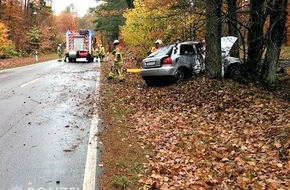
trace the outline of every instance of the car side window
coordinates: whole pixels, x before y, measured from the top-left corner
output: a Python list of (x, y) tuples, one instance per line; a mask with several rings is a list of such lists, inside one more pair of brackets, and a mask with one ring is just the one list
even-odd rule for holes
[(194, 49), (192, 45), (188, 44), (182, 44), (180, 47), (180, 55), (193, 55), (194, 53)]

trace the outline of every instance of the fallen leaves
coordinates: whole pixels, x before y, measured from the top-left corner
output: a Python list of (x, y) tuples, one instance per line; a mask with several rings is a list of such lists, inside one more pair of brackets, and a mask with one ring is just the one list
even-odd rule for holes
[(38, 56), (38, 60), (37, 62), (35, 56), (26, 57), (14, 58), (4, 59), (0, 59), (0, 69), (5, 69), (22, 66), (33, 64), (39, 62), (41, 62), (49, 60), (57, 59), (57, 55), (55, 54), (51, 54), (47, 55), (40, 55)]
[(290, 166), (289, 162), (290, 153), (290, 102), (252, 85), (247, 86), (227, 81), (214, 80), (201, 76), (192, 78), (180, 84), (162, 87), (147, 87), (139, 74), (126, 74), (126, 82), (122, 84), (116, 82), (102, 85), (113, 85), (118, 95), (118, 103), (123, 102), (123, 108), (127, 113), (126, 121), (130, 123), (130, 134), (138, 137), (141, 151), (146, 148), (152, 149), (153, 154), (147, 156), (147, 162), (143, 164), (145, 169), (140, 173), (140, 181), (143, 185), (143, 189), (169, 189), (290, 189)]

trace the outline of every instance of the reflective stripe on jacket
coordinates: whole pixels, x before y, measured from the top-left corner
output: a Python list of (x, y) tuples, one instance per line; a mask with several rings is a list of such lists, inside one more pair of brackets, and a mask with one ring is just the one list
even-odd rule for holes
[(122, 53), (120, 48), (118, 47), (117, 46), (115, 50), (114, 53), (115, 51), (114, 56), (114, 62), (117, 63), (122, 64), (123, 62), (123, 53)]

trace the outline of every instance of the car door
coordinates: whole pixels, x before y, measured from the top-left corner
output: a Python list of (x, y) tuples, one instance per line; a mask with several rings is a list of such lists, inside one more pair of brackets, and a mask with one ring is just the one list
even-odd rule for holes
[(195, 60), (196, 52), (194, 51), (193, 44), (180, 44), (179, 49), (179, 58), (177, 62), (179, 66), (187, 66), (190, 70), (195, 63)]

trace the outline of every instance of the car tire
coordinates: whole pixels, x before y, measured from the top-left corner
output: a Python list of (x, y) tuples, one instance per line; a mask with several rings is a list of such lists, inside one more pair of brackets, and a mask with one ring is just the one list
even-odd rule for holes
[(89, 57), (91, 58), (87, 58), (87, 62), (89, 63), (93, 62), (93, 58)]
[(181, 68), (178, 68), (175, 72), (173, 78), (174, 76), (174, 80), (177, 84), (178, 83), (184, 80), (186, 75), (186, 73), (185, 69)]
[(147, 86), (155, 86), (155, 82), (151, 79), (144, 79)]
[(226, 77), (224, 78), (228, 78), (235, 79), (239, 78), (241, 74), (240, 71), (240, 64), (238, 63), (231, 63), (233, 64), (229, 65), (224, 76)]

